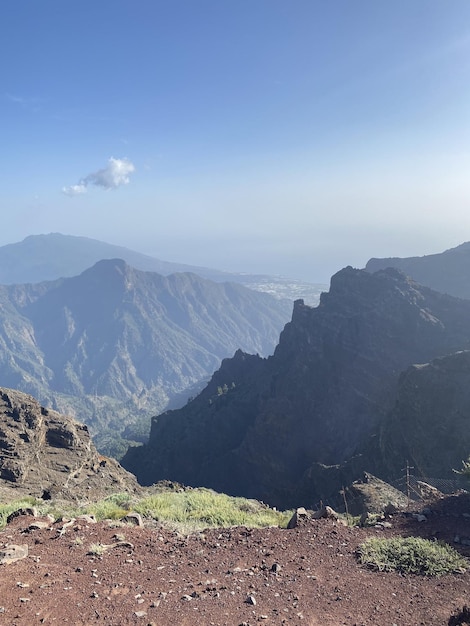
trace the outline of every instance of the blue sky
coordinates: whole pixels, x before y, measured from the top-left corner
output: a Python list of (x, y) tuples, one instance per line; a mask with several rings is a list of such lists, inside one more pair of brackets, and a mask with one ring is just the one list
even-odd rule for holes
[(373, 0), (43, 0), (16, 0), (0, 6), (0, 49), (2, 64), (0, 97), (2, 245), (18, 241), (30, 234), (54, 232), (87, 236), (130, 247), (163, 259), (236, 271), (282, 274), (322, 283), (345, 264), (363, 267), (370, 256), (422, 255), (447, 249), (470, 239), (470, 4), (467, 0), (396, 0), (390, 3)]

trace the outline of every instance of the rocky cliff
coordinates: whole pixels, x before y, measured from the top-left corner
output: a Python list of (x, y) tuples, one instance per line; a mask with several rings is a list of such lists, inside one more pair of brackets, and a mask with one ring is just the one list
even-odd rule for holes
[(0, 497), (10, 499), (31, 495), (42, 499), (59, 498), (69, 500), (95, 500), (120, 491), (138, 492), (140, 489), (134, 477), (122, 468), (115, 460), (101, 456), (92, 443), (87, 426), (56, 412), (43, 407), (32, 397), (14, 390), (0, 388)]
[[(394, 269), (370, 273), (348, 267), (333, 276), (329, 293), (323, 294), (318, 308), (309, 308), (299, 301), (295, 304), (292, 320), (283, 331), (273, 357), (263, 359), (238, 352), (233, 359), (224, 361), (205, 390), (185, 408), (154, 417), (149, 444), (142, 448), (130, 449), (122, 462), (145, 484), (166, 478), (194, 485), (205, 485), (230, 493), (254, 497), (281, 507), (313, 503), (337, 490), (339, 480), (349, 483), (355, 471), (366, 469), (355, 457), (379, 428), (394, 404), (400, 372), (414, 363), (426, 363), (435, 357), (470, 348), (470, 302), (446, 296), (420, 286)], [(337, 473), (340, 464), (345, 468), (343, 475)]]
[(414, 468), (413, 473), (423, 477), (456, 479), (453, 469), (459, 469), (470, 453), (470, 352), (465, 351), (435, 359), (427, 364), (411, 366), (400, 376), (395, 404), (384, 421), (376, 441), (376, 454), (372, 449), (368, 454), (378, 461), (374, 469), (390, 477), (397, 478), (403, 475), (403, 471), (406, 461)]

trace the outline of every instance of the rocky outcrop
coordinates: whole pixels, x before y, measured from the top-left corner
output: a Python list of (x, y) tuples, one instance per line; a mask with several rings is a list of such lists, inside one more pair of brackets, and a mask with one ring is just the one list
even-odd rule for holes
[(119, 491), (140, 492), (139, 487), (134, 477), (122, 468), (115, 460), (100, 455), (92, 443), (87, 426), (43, 407), (32, 397), (14, 390), (0, 388), (0, 495), (10, 498), (28, 495), (45, 499), (57, 498), (71, 500), (94, 500)]
[(205, 485), (221, 491), (257, 498), (280, 507), (304, 505), (314, 508), (320, 499), (325, 500), (366, 470), (363, 457), (357, 456), (372, 437), (377, 436), (381, 425), (393, 405), (400, 372), (414, 363), (425, 363), (433, 358), (470, 347), (470, 302), (449, 297), (418, 285), (398, 271), (391, 269), (372, 274), (348, 267), (332, 277), (329, 293), (323, 294), (318, 308), (310, 308), (297, 300), (291, 322), (284, 329), (274, 355), (265, 360), (238, 352), (234, 359), (224, 361), (205, 390), (183, 409), (166, 413), (153, 419), (150, 443), (142, 448), (130, 449), (122, 461), (145, 485), (166, 478), (193, 485)]
[(384, 474), (395, 478), (403, 475), (404, 462), (406, 459), (413, 468), (413, 473), (423, 477), (457, 479), (454, 470), (461, 467), (462, 461), (468, 458), (470, 451), (470, 351), (463, 351), (436, 359), (427, 364), (410, 366), (400, 377), (398, 386), (396, 402), (384, 421), (376, 441), (376, 451), (369, 450), (368, 455), (377, 460), (377, 470)]
[(348, 507), (348, 512), (354, 515), (381, 514), (389, 510), (397, 511), (406, 507), (408, 503), (407, 497), (400, 491), (395, 488), (391, 485), (366, 472), (362, 479), (355, 481), (346, 489), (344, 494)]

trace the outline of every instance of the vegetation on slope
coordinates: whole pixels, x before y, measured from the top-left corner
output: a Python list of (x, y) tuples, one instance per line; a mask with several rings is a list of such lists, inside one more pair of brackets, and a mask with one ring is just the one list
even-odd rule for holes
[(135, 498), (127, 493), (113, 494), (98, 502), (76, 507), (52, 501), (46, 502), (32, 498), (23, 499), (6, 504), (0, 504), (0, 527), (5, 526), (8, 515), (23, 507), (36, 507), (41, 514), (51, 514), (57, 518), (63, 515), (74, 516), (87, 513), (95, 516), (97, 520), (109, 519), (118, 520), (124, 517), (131, 511), (141, 514), (144, 519), (157, 521), (171, 527), (180, 532), (188, 533), (206, 528), (240, 526), (259, 528), (274, 526), (286, 527), (293, 511), (277, 511), (255, 500), (232, 497), (206, 489), (191, 489), (182, 491), (164, 491), (141, 498)]

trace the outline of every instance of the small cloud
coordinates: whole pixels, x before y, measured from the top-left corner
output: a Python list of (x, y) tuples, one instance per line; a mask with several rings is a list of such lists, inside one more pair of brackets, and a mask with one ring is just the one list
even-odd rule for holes
[(135, 171), (135, 167), (131, 161), (127, 158), (119, 159), (111, 157), (106, 168), (101, 169), (88, 175), (84, 178), (80, 180), (78, 184), (62, 188), (62, 192), (70, 196), (74, 196), (86, 193), (88, 185), (94, 185), (100, 187), (106, 190), (115, 189), (130, 182), (130, 175)]
[(83, 182), (78, 184), (69, 186), (70, 187), (63, 187), (62, 190), (63, 193), (70, 196), (74, 196), (83, 194), (87, 192), (86, 186)]
[(102, 169), (88, 175), (83, 181), (86, 185), (91, 184), (101, 187), (108, 190), (113, 189), (130, 182), (129, 176), (135, 171), (135, 166), (127, 159), (116, 159), (111, 157), (106, 168)]

